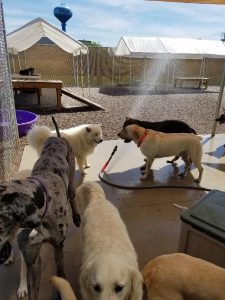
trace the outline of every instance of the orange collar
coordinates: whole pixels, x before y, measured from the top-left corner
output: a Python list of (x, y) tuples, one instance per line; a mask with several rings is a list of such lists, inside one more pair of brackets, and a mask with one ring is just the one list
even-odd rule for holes
[(137, 147), (140, 147), (141, 143), (142, 144), (148, 133), (148, 130), (145, 130), (144, 134), (141, 136), (137, 145)]

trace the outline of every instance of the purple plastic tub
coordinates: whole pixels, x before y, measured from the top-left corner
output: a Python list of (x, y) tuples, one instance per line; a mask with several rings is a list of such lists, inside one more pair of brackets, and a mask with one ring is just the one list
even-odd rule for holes
[(38, 118), (38, 116), (34, 113), (28, 111), (20, 110), (16, 110), (16, 115), (18, 130), (20, 138), (21, 136), (25, 136), (31, 127), (37, 122)]

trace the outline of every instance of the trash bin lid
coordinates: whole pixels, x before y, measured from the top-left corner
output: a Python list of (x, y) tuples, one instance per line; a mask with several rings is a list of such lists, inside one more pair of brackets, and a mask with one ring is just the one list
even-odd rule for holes
[(188, 209), (181, 215), (181, 219), (186, 222), (196, 227), (202, 231), (210, 233), (217, 237), (222, 238), (225, 242), (225, 192), (217, 190), (211, 190), (207, 195), (203, 197), (194, 205)]

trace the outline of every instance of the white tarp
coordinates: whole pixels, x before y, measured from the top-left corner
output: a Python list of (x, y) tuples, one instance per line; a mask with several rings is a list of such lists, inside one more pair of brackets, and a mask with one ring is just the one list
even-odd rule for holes
[(88, 52), (88, 47), (80, 42), (74, 39), (63, 31), (57, 28), (41, 18), (37, 18), (18, 29), (7, 35), (7, 41), (8, 51), (11, 53), (17, 53), (25, 50), (29, 48), (39, 41), (43, 37), (47, 37), (53, 42), (65, 51), (74, 55), (87, 54)]
[(174, 57), (177, 58), (202, 59), (203, 57), (216, 58), (225, 58), (225, 47), (222, 41), (212, 40), (206, 40), (183, 38), (169, 38), (147, 37), (121, 37), (121, 38), (115, 50), (114, 54), (117, 56), (145, 57), (152, 58)]

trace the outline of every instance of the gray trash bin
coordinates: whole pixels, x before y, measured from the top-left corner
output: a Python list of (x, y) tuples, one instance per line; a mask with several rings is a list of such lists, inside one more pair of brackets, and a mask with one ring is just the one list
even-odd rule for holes
[(181, 227), (178, 251), (209, 261), (225, 268), (225, 192), (217, 190), (213, 190), (202, 198), (194, 205), (181, 214)]

